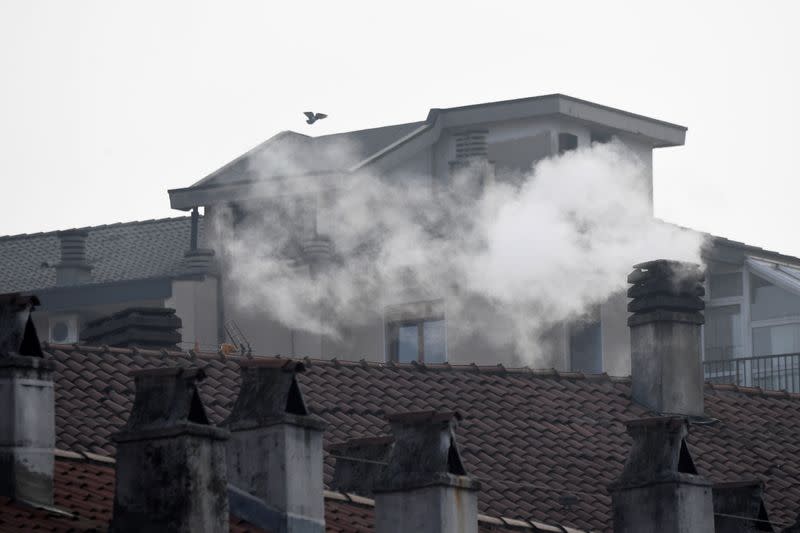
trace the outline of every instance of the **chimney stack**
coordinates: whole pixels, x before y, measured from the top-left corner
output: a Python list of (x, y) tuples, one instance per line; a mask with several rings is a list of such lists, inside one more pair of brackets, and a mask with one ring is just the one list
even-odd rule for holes
[(24, 296), (17, 294), (0, 295), (0, 495), (32, 504), (49, 506), (53, 504), (53, 483), (55, 432), (55, 411), (53, 381), (54, 363), (44, 358), (30, 313), (39, 302), (35, 296)]
[(628, 310), (633, 313), (628, 319), (631, 338), (631, 370), (632, 394), (634, 401), (660, 414), (677, 414), (702, 417), (704, 410), (704, 382), (701, 355), (701, 327), (704, 322), (703, 313), (704, 275), (699, 265), (665, 260), (657, 260), (636, 265), (627, 280), (632, 284), (628, 291), (629, 301)]
[(135, 371), (136, 394), (133, 407), (125, 427), (112, 437), (116, 444), (116, 482), (113, 516), (110, 531), (114, 533), (137, 533), (143, 531), (201, 533), (227, 532), (229, 528), (228, 499), (224, 442), (229, 436), (228, 432), (210, 424), (197, 389), (197, 381), (205, 377), (202, 369), (161, 368)]
[(182, 321), (176, 314), (175, 309), (154, 307), (135, 307), (123, 310), (106, 317), (101, 318), (88, 323), (86, 328), (81, 332), (81, 340), (87, 344), (114, 346), (118, 347), (165, 348), (179, 349), (177, 345), (181, 342), (181, 335), (179, 331), (182, 326)]
[(455, 424), (460, 417), (457, 413), (425, 411), (392, 415), (388, 417), (395, 440), (387, 465), (374, 488), (375, 498), (376, 533), (478, 533), (477, 503), (478, 482), (467, 475), (456, 443), (454, 431)]
[(685, 441), (689, 426), (683, 417), (655, 417), (628, 422), (627, 431), (634, 440), (620, 478), (611, 486), (614, 533), (680, 533), (690, 531), (694, 533), (714, 533), (714, 511), (712, 497), (711, 483), (698, 474)]
[(308, 412), (296, 375), (305, 369), (302, 363), (290, 360), (270, 359), (254, 359), (242, 363), (240, 393), (225, 424), (232, 433), (226, 449), (230, 484), (261, 502), (263, 506), (260, 513), (253, 512), (250, 500), (235, 490), (231, 490), (231, 507), (238, 516), (246, 516), (251, 523), (278, 533), (325, 533), (322, 438), (325, 422)]
[(65, 230), (57, 233), (60, 243), (61, 256), (60, 261), (55, 267), (56, 273), (56, 284), (60, 286), (67, 285), (73, 285), (87, 282), (91, 280), (91, 267), (88, 263), (86, 255), (86, 241), (88, 237), (88, 232), (84, 230)]

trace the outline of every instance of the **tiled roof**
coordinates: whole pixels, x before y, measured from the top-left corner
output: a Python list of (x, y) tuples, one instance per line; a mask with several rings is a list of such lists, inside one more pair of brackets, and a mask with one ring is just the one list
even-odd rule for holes
[[(611, 501), (606, 486), (619, 475), (630, 444), (623, 421), (650, 414), (632, 402), (629, 379), (497, 367), (461, 366), (387, 365), (374, 363), (312, 360), (299, 379), (311, 411), (327, 419), (326, 444), (389, 433), (383, 417), (388, 412), (427, 409), (454, 410), (463, 414), (458, 436), (467, 470), (483, 482), (478, 507), (486, 515), (511, 517), (601, 531), (611, 529)], [(772, 520), (791, 524), (800, 508), (800, 441), (797, 437), (800, 424), (800, 396), (727, 386), (706, 386), (706, 411), (711, 423), (692, 425), (689, 444), (701, 473), (716, 482), (758, 477), (766, 482), (765, 501)], [(132, 401), (133, 383), (126, 373), (135, 368), (177, 364), (206, 366), (208, 377), (200, 387), (213, 422), (222, 422), (238, 392), (238, 366), (236, 357), (182, 353), (49, 345), (46, 351), (56, 360), (57, 428), (59, 448), (114, 454), (109, 435), (123, 423)], [(333, 458), (326, 458), (326, 481), (333, 473)]]
[[(32, 531), (43, 531), (57, 533), (98, 532), (107, 531), (113, 514), (115, 472), (113, 459), (105, 456), (87, 455), (57, 449), (54, 477), (54, 506), (50, 509), (21, 504), (0, 496), (0, 531), (7, 533), (26, 533)], [(325, 491), (325, 516), (327, 533), (374, 533), (374, 500), (353, 495)], [(479, 516), (479, 533), (509, 533), (516, 532), (581, 533), (556, 526), (528, 523), (515, 523), (510, 519)], [(270, 533), (232, 515), (230, 521), (230, 533)]]
[[(189, 249), (191, 226), (190, 216), (164, 219), (122, 223), (83, 228), (89, 233), (86, 244), (88, 261), (91, 266), (92, 283), (102, 283), (170, 276), (178, 272), (185, 252)], [(48, 232), (0, 237), (0, 293), (35, 290), (52, 287), (56, 281), (54, 265), (59, 262), (60, 248), (57, 232)], [(200, 222), (201, 234), (203, 225), (201, 217)]]
[[(41, 531), (58, 533), (95, 532), (99, 533), (108, 530), (113, 510), (115, 473), (112, 461), (98, 456), (98, 461), (90, 460), (75, 453), (59, 451), (55, 462), (54, 483), (54, 510), (30, 507), (0, 496), (0, 531), (7, 533), (27, 533), (33, 531)], [(231, 517), (230, 533), (267, 533), (253, 526), (235, 517)]]

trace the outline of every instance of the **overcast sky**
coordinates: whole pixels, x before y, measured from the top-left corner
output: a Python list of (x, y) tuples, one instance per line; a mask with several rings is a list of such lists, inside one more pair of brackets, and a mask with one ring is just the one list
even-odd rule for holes
[[(153, 2), (0, 0), (0, 181), (4, 207), (0, 213), (0, 235), (181, 215), (169, 208), (167, 189), (187, 186), (277, 132), (288, 129), (315, 135), (425, 119), (430, 107), (447, 107), (559, 92), (689, 127), (686, 146), (655, 151), (655, 214), (669, 221), (800, 256), (797, 152), (800, 139), (799, 2), (580, 2), (371, 2), (163, 1)], [(329, 118), (309, 127), (303, 122), (305, 109), (329, 113)]]

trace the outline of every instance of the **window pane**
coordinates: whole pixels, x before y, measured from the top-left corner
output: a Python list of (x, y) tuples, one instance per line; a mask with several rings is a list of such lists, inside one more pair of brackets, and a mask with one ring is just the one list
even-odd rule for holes
[(445, 324), (444, 320), (437, 320), (435, 321), (426, 321), (423, 326), (424, 348), (424, 358), (426, 363), (442, 363), (446, 361), (445, 330)]
[(398, 332), (398, 362), (403, 363), (407, 363), (418, 360), (418, 325), (412, 325), (410, 326), (400, 326)]
[(602, 359), (601, 330), (600, 321), (591, 321), (593, 322), (580, 323), (573, 325), (570, 329), (570, 349), (572, 370), (590, 373), (602, 373)]
[(785, 325), (753, 328), (753, 347), (754, 355), (771, 355), (791, 353), (796, 353), (800, 352), (800, 324), (789, 324)]
[(712, 307), (707, 308), (705, 314), (706, 323), (704, 327), (705, 349), (705, 360), (719, 360), (742, 356), (742, 338), (740, 306), (735, 304), (730, 306)]
[(792, 316), (800, 316), (800, 296), (796, 295), (776, 286), (760, 277), (751, 274), (751, 320), (762, 320)]
[(710, 299), (729, 297), (741, 296), (743, 292), (743, 282), (741, 272), (736, 273), (714, 274), (710, 275)]

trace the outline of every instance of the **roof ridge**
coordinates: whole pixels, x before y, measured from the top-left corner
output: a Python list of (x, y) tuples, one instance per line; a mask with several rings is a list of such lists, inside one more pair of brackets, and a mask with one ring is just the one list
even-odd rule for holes
[[(425, 120), (421, 120), (417, 121), (413, 121), (395, 124), (365, 128), (354, 130), (345, 131), (316, 136), (310, 136), (311, 139), (322, 139), (328, 137), (333, 137), (338, 135), (342, 135), (365, 132), (389, 128), (404, 126), (408, 126), (417, 124), (421, 124), (425, 123)], [(293, 131), (292, 129), (287, 131)]]
[[(184, 215), (186, 216), (169, 217), (121, 222), (91, 226), (77, 227), (62, 229), (39, 232), (8, 235), (4, 235), (0, 236), (0, 242), (9, 240), (30, 238), (35, 237), (41, 237), (55, 235), (62, 231), (84, 230), (89, 231), (104, 229), (114, 228), (127, 225), (132, 225), (137, 224), (141, 225), (190, 219), (191, 215)], [(200, 218), (204, 218), (201, 214)]]

